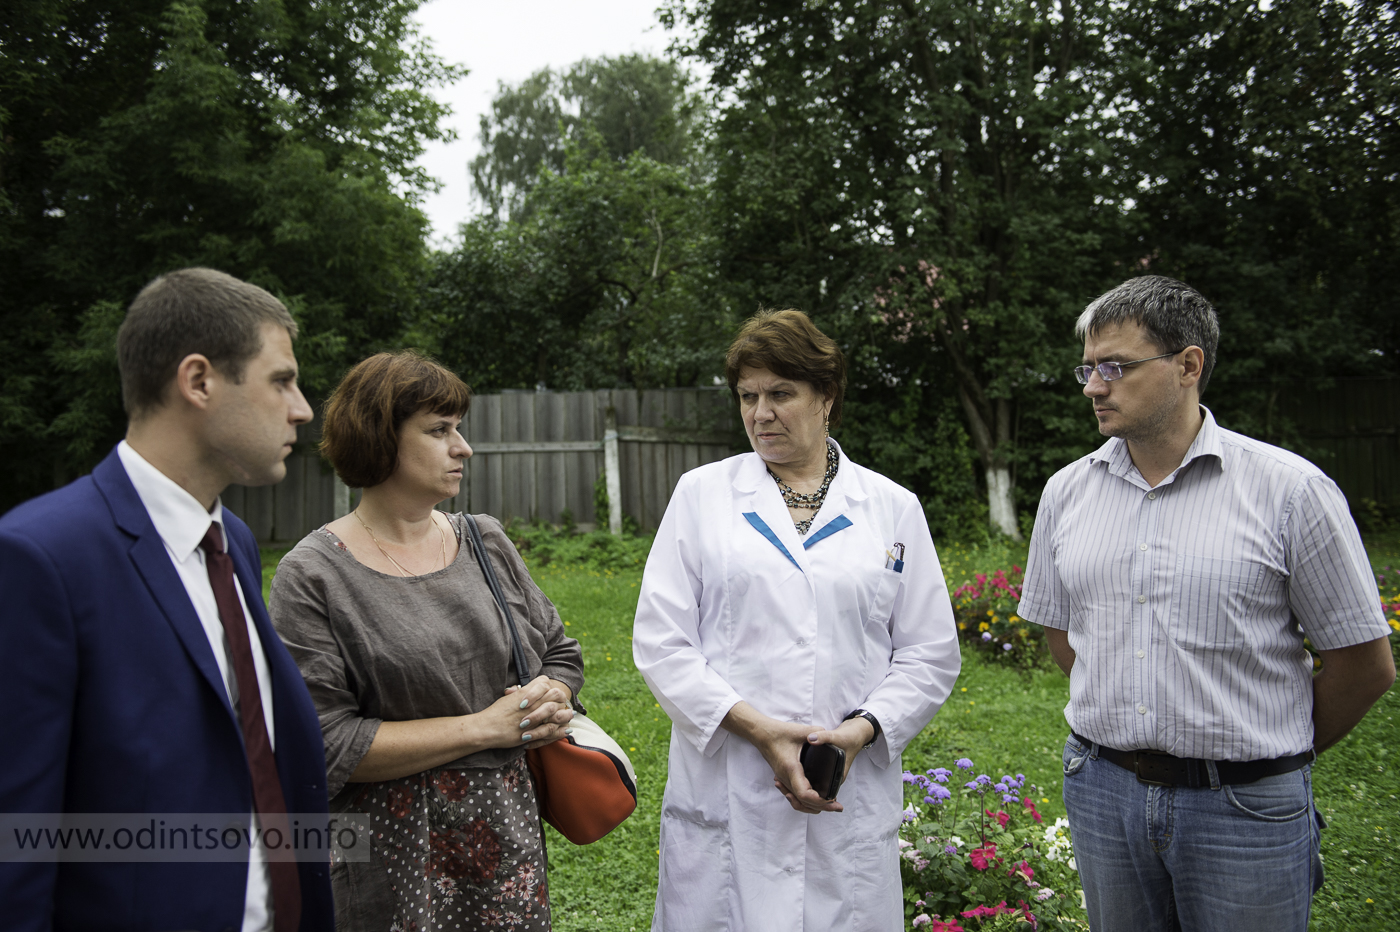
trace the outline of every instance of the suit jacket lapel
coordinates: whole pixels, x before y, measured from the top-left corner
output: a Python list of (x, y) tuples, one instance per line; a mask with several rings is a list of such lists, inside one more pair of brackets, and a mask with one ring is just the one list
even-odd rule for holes
[(214, 691), (232, 719), (234, 715), (226, 688), (207, 636), (164, 544), (114, 450), (93, 472), (94, 481), (108, 503), (117, 526), (136, 539), (128, 553), (136, 569), (193, 663)]

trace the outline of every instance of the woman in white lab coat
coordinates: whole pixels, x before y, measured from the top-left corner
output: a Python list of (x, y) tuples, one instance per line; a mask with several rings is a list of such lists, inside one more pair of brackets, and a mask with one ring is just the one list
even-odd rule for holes
[[(727, 376), (754, 451), (704, 466), (681, 477), (646, 565), (634, 630), (634, 661), (673, 724), (660, 834), (660, 870), (653, 929), (668, 932), (699, 930), (897, 930), (904, 925), (896, 838), (903, 805), (900, 752), (930, 720), (953, 688), (960, 664), (951, 605), (921, 505), (911, 492), (848, 459), (826, 430), (839, 422), (846, 373), (840, 349), (799, 311), (763, 311), (745, 325), (727, 355)], [(846, 752), (846, 778), (835, 800), (825, 800), (806, 781), (798, 756), (805, 742), (838, 745)]]

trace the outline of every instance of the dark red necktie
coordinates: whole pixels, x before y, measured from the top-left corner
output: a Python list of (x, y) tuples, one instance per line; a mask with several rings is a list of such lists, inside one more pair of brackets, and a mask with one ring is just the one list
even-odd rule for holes
[[(286, 805), (265, 720), (246, 619), (235, 587), (233, 560), (225, 551), (221, 527), (212, 522), (200, 545), (206, 556), (207, 571), (229, 647), (229, 652), (239, 692), (238, 709), (252, 782), (255, 808), (264, 838), (270, 829), (277, 829), (284, 840), (291, 841)], [(270, 851), (268, 863), (273, 904), (275, 932), (297, 932), (301, 911), (301, 898), (296, 861), (276, 858)]]

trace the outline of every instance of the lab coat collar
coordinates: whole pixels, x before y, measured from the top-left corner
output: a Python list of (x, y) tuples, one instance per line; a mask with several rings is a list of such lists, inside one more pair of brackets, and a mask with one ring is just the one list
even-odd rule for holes
[[(850, 460), (835, 439), (827, 437), (827, 442), (837, 450), (839, 460), (838, 473), (828, 491), (828, 502), (832, 501), (832, 496), (839, 493), (845, 501), (857, 502), (864, 501), (868, 495)], [(762, 458), (755, 453), (742, 454), (743, 461), (734, 478), (733, 484), (736, 491), (750, 493), (758, 491), (766, 487), (776, 489), (776, 485), (773, 481)]]
[(743, 463), (735, 475), (734, 484), (741, 513), (754, 512), (783, 545), (794, 565), (805, 573), (805, 543), (813, 540), (830, 523), (844, 517), (841, 527), (849, 526), (851, 522), (846, 513), (851, 506), (866, 499), (868, 494), (851, 462), (835, 440), (828, 438), (827, 442), (837, 449), (840, 465), (816, 521), (805, 537), (798, 534), (776, 484), (772, 479), (763, 460), (755, 453), (745, 455)]

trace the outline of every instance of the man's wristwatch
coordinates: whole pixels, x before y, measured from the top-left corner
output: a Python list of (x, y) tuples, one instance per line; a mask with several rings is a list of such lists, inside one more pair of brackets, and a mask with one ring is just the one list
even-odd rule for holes
[(857, 718), (862, 718), (869, 722), (873, 729), (873, 735), (869, 742), (864, 745), (862, 749), (867, 749), (871, 748), (881, 735), (882, 731), (881, 725), (873, 714), (863, 709), (857, 709), (848, 714), (842, 722)]

